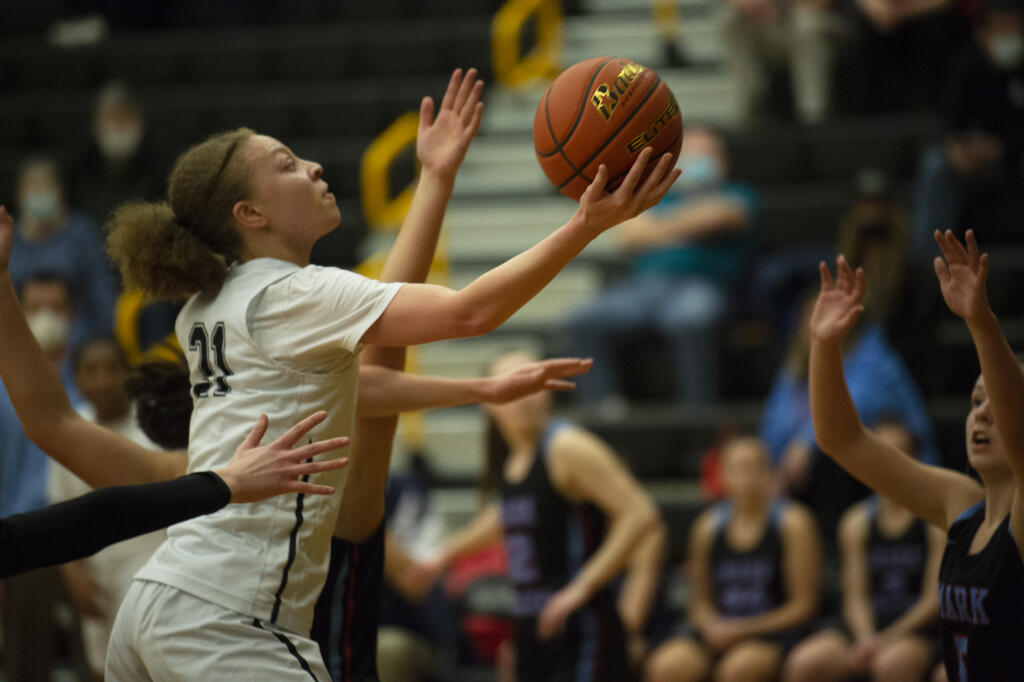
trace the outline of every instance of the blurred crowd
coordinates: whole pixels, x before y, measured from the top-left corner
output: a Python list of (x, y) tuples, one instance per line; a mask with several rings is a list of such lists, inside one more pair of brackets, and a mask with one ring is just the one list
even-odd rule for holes
[[(616, 232), (629, 272), (571, 313), (560, 330), (567, 351), (597, 361), (572, 396), (578, 407), (608, 422), (622, 421), (648, 397), (631, 390), (628, 376), (643, 359), (629, 356), (638, 336), (655, 336), (663, 346), (671, 400), (680, 410), (726, 401), (730, 358), (725, 332), (758, 320), (773, 331), (779, 361), (756, 433), (730, 437), (708, 449), (703, 484), (711, 503), (692, 525), (687, 546), (668, 550), (669, 557), (687, 556), (685, 571), (671, 565), (631, 647), (637, 680), (929, 680), (935, 665), (935, 573), (940, 539), (892, 502), (868, 494), (817, 449), (808, 409), (808, 320), (818, 262), (840, 251), (869, 277), (866, 313), (844, 347), (845, 368), (853, 399), (866, 425), (928, 463), (944, 463), (912, 359), (934, 333), (933, 230), (974, 228), (989, 247), (1018, 244), (1024, 204), (1024, 4), (1017, 0), (722, 0), (718, 9), (742, 126), (758, 129), (791, 114), (800, 125), (820, 126), (833, 117), (909, 110), (930, 112), (942, 120), (942, 133), (921, 150), (913, 177), (895, 178), (869, 167), (850, 179), (849, 204), (829, 240), (760, 254), (760, 198), (755, 186), (732, 172), (729, 135), (708, 126), (688, 125), (680, 160), (683, 177), (659, 206)], [(85, 416), (144, 443), (123, 386), (133, 364), (146, 357), (175, 357), (174, 304), (149, 302), (137, 292), (122, 290), (104, 253), (102, 222), (122, 201), (161, 199), (169, 160), (159, 156), (144, 110), (125, 83), (111, 83), (96, 94), (90, 129), (68, 164), (40, 156), (22, 160), (8, 203), (17, 220), (10, 272), (32, 330)], [(422, 462), (394, 480), (388, 501), (389, 537), (379, 645), (382, 681), (443, 679), (457, 664), (495, 665), (508, 680), (511, 596), (500, 542), (442, 567), (433, 559), (445, 544), (441, 515), (429, 502), (435, 478)], [(7, 680), (48, 680), (53, 659), (65, 657), (84, 679), (101, 678), (105, 636), (131, 575), (161, 539), (158, 533), (113, 548), (84, 561), (7, 580), (2, 584), (4, 661)], [(24, 512), (83, 493), (85, 484), (49, 461), (25, 436), (5, 392), (0, 391), (0, 517)], [(667, 67), (690, 62), (677, 31), (663, 31)], [(123, 28), (144, 28), (162, 22), (153, 10)], [(74, 625), (56, 617), (58, 601), (74, 605)], [(686, 597), (671, 599), (666, 594), (682, 583)]]

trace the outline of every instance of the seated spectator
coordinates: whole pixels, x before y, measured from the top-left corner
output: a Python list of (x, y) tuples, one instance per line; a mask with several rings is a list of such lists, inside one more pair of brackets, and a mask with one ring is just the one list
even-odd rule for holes
[(71, 203), (88, 213), (97, 224), (102, 224), (113, 209), (129, 200), (158, 200), (162, 195), (169, 170), (152, 148), (147, 132), (145, 112), (123, 83), (112, 83), (101, 90), (94, 106), (90, 141), (70, 166), (69, 181)]
[[(163, 529), (114, 544), (90, 557), (63, 565), (61, 569), (70, 595), (82, 619), (82, 635), (89, 664), (96, 676), (102, 678), (109, 639), (115, 616), (135, 574), (167, 536)], [(160, 449), (145, 436), (136, 422), (135, 409), (125, 389), (130, 369), (117, 342), (111, 337), (97, 337), (78, 347), (71, 356), (75, 382), (85, 400), (78, 410), (88, 419), (103, 425), (149, 449)], [(49, 503), (54, 504), (72, 499), (90, 492), (92, 488), (54, 460), (49, 463), (48, 491)]]
[(770, 82), (770, 69), (777, 65), (788, 65), (795, 112), (801, 123), (812, 124), (825, 120), (829, 111), (839, 22), (831, 11), (829, 0), (799, 0), (791, 3), (783, 0), (727, 0), (723, 5), (723, 36), (727, 61), (734, 75), (740, 123), (751, 124), (760, 110)]
[(858, 111), (883, 112), (937, 106), (948, 73), (949, 55), (965, 36), (960, 26), (962, 20), (953, 9), (954, 0), (855, 0), (851, 5), (853, 37), (856, 44), (852, 61), (850, 104)]
[[(924, 679), (936, 662), (938, 625), (938, 601), (936, 588), (945, 535), (886, 497), (874, 496), (849, 509), (841, 519), (839, 532), (842, 576), (842, 617), (829, 615), (822, 630), (798, 645), (786, 661), (784, 679), (788, 682), (837, 682), (869, 676), (874, 682), (903, 682)], [(914, 437), (900, 421), (882, 421), (875, 430), (879, 438), (906, 453), (914, 455)]]
[[(0, 626), (4, 634), (4, 672), (7, 680), (50, 680), (50, 668), (54, 663), (57, 650), (55, 608), (57, 599), (62, 593), (58, 569), (52, 567), (29, 572), (3, 580), (2, 619)], [(48, 458), (25, 434), (6, 390), (0, 390), (0, 518), (47, 507), (46, 489)], [(51, 364), (62, 369), (60, 374), (72, 399), (80, 398), (71, 385), (71, 377), (64, 359), (71, 314), (68, 286), (58, 278), (40, 275), (27, 279), (21, 286), (21, 302), (31, 329)]]
[(688, 564), (693, 585), (688, 620), (679, 634), (658, 647), (647, 660), (646, 677), (647, 682), (685, 682), (715, 679), (727, 682), (753, 682), (776, 679), (778, 670), (789, 648), (796, 644), (816, 611), (819, 591), (821, 552), (814, 519), (802, 505), (784, 500), (772, 501), (772, 467), (765, 447), (756, 438), (740, 437), (730, 442), (724, 450), (723, 475), (727, 497), (698, 516), (691, 531)]
[[(785, 360), (778, 372), (764, 407), (760, 423), (760, 434), (779, 469), (782, 487), (810, 505), (822, 526), (826, 540), (831, 544), (838, 519), (849, 505), (867, 495), (867, 489), (820, 454), (815, 444), (808, 397), (809, 322), (815, 299), (811, 296), (803, 300), (801, 317)], [(905, 422), (920, 444), (921, 460), (934, 464), (938, 459), (933, 430), (923, 397), (902, 360), (889, 344), (883, 326), (873, 322), (861, 322), (844, 348), (845, 369), (852, 397), (866, 424), (872, 428), (882, 416), (897, 415)]]
[(1024, 7), (1019, 0), (988, 0), (975, 28), (973, 41), (957, 54), (949, 85), (945, 117), (946, 139), (926, 148), (919, 161), (915, 183), (913, 211), (914, 249), (929, 266), (935, 254), (932, 232), (969, 225), (989, 241), (1019, 239), (1018, 226), (1024, 218), (1024, 113)]
[(36, 159), (24, 163), (18, 174), (16, 186), (18, 212), (9, 267), (10, 276), (16, 288), (21, 288), (34, 272), (53, 273), (65, 280), (71, 291), (77, 314), (69, 338), (70, 345), (74, 346), (92, 336), (110, 334), (117, 291), (96, 225), (84, 214), (67, 210), (65, 196), (55, 163), (47, 159)]
[(728, 312), (731, 293), (744, 272), (754, 241), (757, 208), (753, 191), (745, 185), (728, 180), (728, 154), (722, 139), (708, 129), (691, 128), (686, 133), (679, 162), (684, 172), (676, 186), (656, 208), (621, 227), (618, 233), (625, 251), (633, 256), (633, 275), (600, 293), (596, 299), (571, 315), (568, 326), (574, 353), (595, 358), (592, 371), (579, 379), (576, 397), (585, 403), (621, 404), (623, 391), (615, 371), (615, 343), (625, 334), (653, 329), (666, 338), (671, 351), (676, 393), (686, 402), (699, 403), (717, 397), (719, 380), (716, 329)]

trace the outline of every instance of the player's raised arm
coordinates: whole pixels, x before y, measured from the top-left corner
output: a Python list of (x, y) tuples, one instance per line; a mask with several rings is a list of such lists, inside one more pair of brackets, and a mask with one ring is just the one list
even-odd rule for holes
[(398, 292), (384, 313), (362, 338), (363, 343), (383, 345), (415, 345), (444, 339), (477, 336), (495, 329), (538, 293), (588, 244), (603, 232), (651, 207), (661, 199), (679, 174), (678, 170), (670, 170), (671, 155), (663, 155), (648, 178), (641, 185), (640, 180), (651, 154), (649, 148), (642, 151), (621, 186), (609, 195), (604, 192), (609, 172), (602, 166), (593, 182), (581, 198), (579, 209), (567, 223), (536, 245), (484, 274), (459, 291), (432, 285), (407, 285)]
[(46, 358), (27, 325), (7, 269), (13, 242), (13, 219), (0, 205), (0, 349), (0, 376), (27, 435), (41, 449), (93, 487), (151, 482), (175, 477), (185, 472), (186, 460), (184, 453), (150, 451), (103, 427), (83, 419), (72, 407), (56, 370)]
[(946, 530), (958, 514), (983, 497), (981, 486), (963, 474), (922, 464), (874, 435), (863, 426), (849, 393), (844, 374), (840, 343), (852, 328), (861, 310), (866, 287), (863, 270), (853, 271), (843, 257), (837, 258), (837, 279), (833, 279), (826, 264), (820, 264), (821, 289), (812, 317), (809, 380), (810, 406), (816, 441), (821, 449), (842, 467), (869, 487), (911, 510), (914, 514), (941, 529)]

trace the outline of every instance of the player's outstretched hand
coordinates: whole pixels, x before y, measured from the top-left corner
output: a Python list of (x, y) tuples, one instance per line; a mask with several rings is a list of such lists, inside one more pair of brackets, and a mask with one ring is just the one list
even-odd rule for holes
[(464, 75), (460, 68), (453, 72), (436, 117), (432, 98), (424, 97), (421, 103), (417, 141), (417, 155), (424, 169), (445, 180), (454, 180), (455, 175), (463, 160), (470, 143), (478, 131), (482, 117), (483, 104), (480, 99), (484, 83), (477, 79), (477, 71), (471, 67)]
[(837, 344), (850, 332), (863, 309), (863, 301), (866, 290), (866, 285), (863, 269), (852, 270), (842, 254), (837, 259), (837, 276), (834, 282), (826, 263), (822, 261), (819, 265), (821, 280), (821, 288), (810, 322), (812, 339), (828, 344)]
[(965, 236), (966, 248), (954, 235), (950, 229), (944, 235), (938, 231), (933, 234), (944, 256), (934, 258), (934, 266), (944, 300), (951, 311), (968, 322), (980, 319), (990, 312), (986, 286), (989, 269), (988, 253), (980, 253), (972, 230), (967, 230)]
[(620, 186), (611, 193), (606, 193), (605, 187), (609, 179), (607, 166), (601, 164), (594, 180), (581, 197), (577, 215), (596, 235), (618, 224), (636, 216), (659, 202), (681, 173), (681, 169), (670, 169), (673, 156), (667, 153), (662, 156), (644, 181), (640, 182), (653, 152), (650, 147), (646, 147), (640, 153)]
[(3, 205), (0, 205), (0, 274), (5, 274), (8, 270), (8, 266), (13, 243), (14, 225), (12, 216), (8, 213)]
[(567, 391), (575, 387), (574, 382), (564, 380), (572, 376), (577, 376), (588, 372), (594, 363), (592, 359), (565, 358), (556, 358), (527, 364), (506, 373), (490, 377), (485, 390), (486, 402), (499, 404), (513, 401), (528, 395), (544, 390)]
[(304, 476), (344, 467), (348, 464), (348, 458), (342, 458), (309, 462), (304, 461), (320, 454), (347, 446), (350, 440), (346, 437), (336, 437), (292, 449), (296, 442), (327, 417), (327, 412), (319, 411), (299, 422), (270, 445), (259, 446), (269, 424), (267, 416), (262, 415), (225, 468), (215, 471), (225, 482), (231, 491), (231, 502), (252, 502), (287, 493), (297, 493), (329, 495), (335, 492), (332, 486), (313, 484), (299, 479)]

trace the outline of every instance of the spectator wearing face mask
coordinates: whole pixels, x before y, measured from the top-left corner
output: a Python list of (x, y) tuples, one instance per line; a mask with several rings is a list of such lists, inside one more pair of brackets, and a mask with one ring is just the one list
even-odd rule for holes
[(35, 272), (53, 273), (66, 281), (74, 295), (78, 314), (69, 332), (69, 343), (74, 346), (90, 336), (110, 333), (117, 290), (95, 223), (82, 213), (68, 210), (65, 203), (65, 194), (54, 163), (47, 159), (34, 159), (23, 164), (18, 174), (16, 185), (18, 212), (9, 269), (12, 281), (20, 289)]
[(126, 201), (137, 199), (156, 200), (163, 194), (164, 182), (168, 169), (150, 145), (147, 133), (145, 112), (123, 83), (113, 83), (100, 90), (94, 106), (90, 141), (72, 165), (69, 177), (72, 203), (87, 212), (98, 224), (102, 224), (111, 210)]
[(934, 231), (970, 225), (989, 240), (1017, 240), (1019, 233), (1018, 225), (1024, 218), (1024, 202), (1021, 190), (1024, 183), (1024, 4), (1019, 0), (987, 0), (974, 29), (974, 39), (957, 57), (950, 81), (945, 118), (947, 131), (945, 140), (927, 148), (920, 159), (914, 192), (914, 251), (927, 255), (928, 265), (935, 252), (932, 236)]
[[(4, 671), (8, 680), (49, 680), (56, 653), (55, 599), (61, 592), (60, 576), (56, 567), (29, 572), (3, 581), (2, 627), (5, 634), (3, 651)], [(26, 437), (6, 390), (0, 389), (0, 517), (23, 513), (47, 506), (47, 483), (48, 457)], [(72, 313), (69, 285), (58, 276), (41, 273), (27, 278), (20, 287), (22, 305), (31, 329), (49, 361), (58, 368), (72, 401), (81, 401), (80, 396), (72, 383), (70, 370), (66, 361), (67, 334)]]
[(633, 258), (632, 275), (600, 293), (596, 299), (572, 314), (568, 326), (574, 351), (595, 360), (591, 373), (579, 379), (576, 397), (586, 404), (602, 403), (612, 415), (624, 404), (621, 385), (615, 371), (615, 348), (622, 335), (652, 329), (664, 337), (670, 347), (676, 395), (685, 402), (698, 403), (717, 397), (719, 387), (716, 330), (725, 318), (733, 290), (743, 274), (753, 246), (757, 216), (757, 200), (750, 187), (728, 179), (729, 163), (725, 142), (710, 129), (693, 127), (687, 130), (680, 156), (682, 175), (668, 195), (652, 211), (622, 225), (618, 232), (623, 250)]

